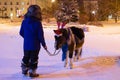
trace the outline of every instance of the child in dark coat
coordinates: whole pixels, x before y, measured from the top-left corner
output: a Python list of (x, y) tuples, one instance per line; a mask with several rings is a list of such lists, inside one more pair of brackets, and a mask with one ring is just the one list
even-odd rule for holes
[(36, 73), (36, 71), (38, 64), (38, 57), (41, 46), (41, 45), (45, 48), (43, 49), (47, 49), (46, 42), (45, 44), (44, 36), (43, 27), (41, 21), (42, 20), (41, 13), (41, 8), (37, 5), (31, 5), (28, 9), (27, 13), (25, 14), (24, 19), (22, 22), (20, 31), (20, 35), (23, 37), (24, 41), (24, 55), (22, 59), (21, 68), (22, 66), (22, 72), (24, 75), (28, 74), (29, 71), (29, 76), (32, 77), (37, 77), (40, 75)]

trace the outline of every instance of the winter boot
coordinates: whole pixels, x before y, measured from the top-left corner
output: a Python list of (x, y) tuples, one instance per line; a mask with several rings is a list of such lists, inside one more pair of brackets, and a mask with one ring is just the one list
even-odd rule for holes
[(38, 77), (40, 75), (36, 73), (36, 70), (30, 69), (29, 72), (29, 76), (32, 77)]
[(22, 74), (27, 75), (28, 71), (28, 68), (26, 64), (22, 63), (21, 62)]

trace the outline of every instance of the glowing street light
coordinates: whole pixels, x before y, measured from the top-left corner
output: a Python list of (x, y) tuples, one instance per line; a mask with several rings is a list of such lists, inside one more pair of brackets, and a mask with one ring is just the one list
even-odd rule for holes
[(10, 19), (12, 23), (13, 17), (13, 13), (10, 13)]
[(96, 12), (97, 11), (92, 11), (92, 15), (93, 13), (95, 16)]
[(51, 0), (52, 3), (56, 2), (54, 1), (56, 0)]

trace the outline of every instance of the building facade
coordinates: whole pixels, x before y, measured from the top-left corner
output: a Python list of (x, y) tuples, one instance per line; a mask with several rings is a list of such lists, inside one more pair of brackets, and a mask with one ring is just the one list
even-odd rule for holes
[(29, 6), (29, 5), (34, 4), (36, 4), (36, 0), (0, 0), (0, 18), (16, 18), (22, 16), (26, 13), (27, 9)]

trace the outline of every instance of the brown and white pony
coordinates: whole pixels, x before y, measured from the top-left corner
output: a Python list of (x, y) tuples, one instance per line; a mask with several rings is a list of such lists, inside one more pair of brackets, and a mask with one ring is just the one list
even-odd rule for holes
[(74, 59), (76, 59), (74, 60), (79, 59), (80, 56), (82, 51), (82, 47), (84, 42), (84, 37), (85, 37), (83, 29), (75, 27), (70, 27), (68, 28), (61, 29), (57, 30), (54, 30), (55, 36), (55, 46), (56, 50), (60, 48), (62, 48), (63, 45), (66, 44), (68, 45), (68, 50), (66, 54), (67, 54), (65, 61), (64, 67), (65, 66), (66, 67), (68, 63), (68, 55), (70, 59), (70, 63), (69, 63), (71, 70), (73, 67), (73, 58), (72, 60), (73, 56), (73, 54), (75, 50), (75, 54)]

